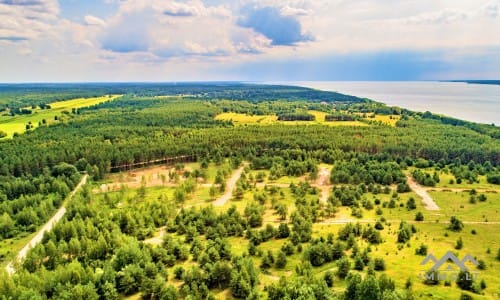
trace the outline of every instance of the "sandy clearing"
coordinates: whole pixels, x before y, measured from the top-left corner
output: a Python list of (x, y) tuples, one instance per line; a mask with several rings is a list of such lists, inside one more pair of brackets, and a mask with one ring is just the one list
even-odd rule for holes
[[(168, 187), (177, 187), (179, 184), (169, 181), (169, 173), (176, 170), (175, 168), (170, 166), (156, 166), (132, 170), (126, 172), (122, 172), (117, 174), (113, 174), (108, 178), (113, 181), (111, 183), (103, 184), (98, 188), (93, 190), (94, 193), (108, 192), (113, 191), (118, 191), (123, 187), (134, 189), (139, 188), (143, 185), (147, 187), (163, 186)], [(193, 171), (188, 167), (187, 167), (176, 173), (180, 176), (180, 181), (184, 180), (182, 173), (185, 171)]]
[(422, 198), (422, 201), (426, 210), (439, 210), (438, 206), (430, 196), (427, 192), (427, 190), (418, 184), (411, 176), (407, 176), (407, 180), (410, 187), (416, 194)]
[(154, 237), (144, 240), (143, 243), (155, 245), (160, 245), (163, 241), (163, 239), (166, 233), (166, 227), (164, 226), (160, 228), (159, 229), (158, 235), (157, 235)]

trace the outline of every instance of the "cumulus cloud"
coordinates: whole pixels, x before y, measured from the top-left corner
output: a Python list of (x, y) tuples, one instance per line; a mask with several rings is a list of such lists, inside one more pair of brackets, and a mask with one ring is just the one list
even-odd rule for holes
[(149, 9), (144, 9), (142, 10), (126, 14), (117, 19), (109, 25), (101, 39), (102, 48), (109, 51), (122, 53), (142, 51), (146, 51), (149, 49), (150, 41), (149, 29), (148, 28), (151, 22), (151, 17), (152, 11)]
[(86, 15), (84, 18), (85, 23), (86, 25), (95, 26), (104, 26), (107, 24), (103, 20), (97, 17), (90, 15)]
[(168, 16), (177, 16), (182, 17), (193, 16), (199, 14), (199, 11), (197, 7), (193, 5), (191, 5), (184, 3), (172, 2), (168, 2), (170, 3), (166, 3), (163, 13), (164, 14)]
[(49, 33), (51, 27), (57, 19), (59, 8), (56, 0), (0, 0), (0, 38), (4, 41), (14, 41), (29, 40), (40, 37), (41, 35)]
[(238, 21), (239, 26), (250, 28), (270, 39), (273, 45), (283, 45), (287, 46), (294, 45), (300, 42), (305, 42), (313, 40), (313, 35), (302, 33), (302, 27), (297, 18), (289, 15), (284, 15), (280, 9), (276, 7), (248, 7), (243, 10), (244, 14)]
[(252, 54), (261, 53), (265, 48), (270, 46), (270, 41), (250, 29), (237, 26), (231, 11), (224, 6), (206, 6), (200, 0), (186, 1), (171, 1), (152, 0), (148, 1), (132, 1), (124, 2), (118, 13), (107, 21), (100, 38), (100, 43), (103, 49), (116, 53), (147, 52), (161, 59), (170, 59), (178, 57), (226, 57), (237, 53)]

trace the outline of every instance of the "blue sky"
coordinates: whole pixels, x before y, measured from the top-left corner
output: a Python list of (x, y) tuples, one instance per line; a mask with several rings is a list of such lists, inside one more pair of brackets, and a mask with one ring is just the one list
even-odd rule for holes
[(500, 0), (421, 0), (417, 1), (375, 0), (176, 0), (0, 0), (0, 82), (53, 81), (154, 81), (239, 80), (261, 81), (312, 80), (434, 80), (457, 79), (500, 79)]

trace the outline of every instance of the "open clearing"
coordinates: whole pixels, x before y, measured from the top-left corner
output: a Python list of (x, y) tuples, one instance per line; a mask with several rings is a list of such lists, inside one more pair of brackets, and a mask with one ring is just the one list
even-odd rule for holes
[(290, 125), (317, 125), (340, 126), (368, 126), (368, 124), (358, 121), (325, 121), (325, 117), (326, 113), (317, 111), (307, 111), (311, 114), (315, 116), (316, 120), (312, 121), (279, 121), (277, 115), (252, 115), (237, 113), (224, 113), (218, 114), (214, 119), (219, 120), (232, 121), (237, 125), (252, 124), (271, 125), (269, 124)]
[(32, 114), (11, 116), (9, 115), (0, 115), (0, 130), (8, 134), (5, 138), (11, 138), (16, 133), (24, 133), (26, 130), (26, 126), (30, 121), (34, 129), (38, 127), (39, 123), (43, 123), (43, 119), (47, 125), (54, 123), (54, 118), (61, 115), (64, 112), (71, 113), (73, 109), (88, 107), (109, 101), (113, 101), (122, 95), (107, 95), (107, 96), (88, 98), (80, 98), (50, 103), (51, 109), (32, 109)]

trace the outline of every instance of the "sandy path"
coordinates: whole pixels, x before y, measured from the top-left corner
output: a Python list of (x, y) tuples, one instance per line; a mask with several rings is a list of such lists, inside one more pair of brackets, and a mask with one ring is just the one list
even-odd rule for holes
[[(66, 211), (64, 203), (58, 210), (55, 215), (51, 217), (30, 241), (30, 242), (23, 247), (18, 254), (14, 260), (7, 265), (6, 269), (9, 274), (15, 273), (14, 263), (18, 262), (22, 262), (25, 258), (29, 250), (35, 246), (42, 241), (43, 236), (45, 232), (50, 231), (64, 215)], [(88, 176), (89, 175), (85, 174), (75, 188), (69, 195), (67, 199), (69, 200), (73, 198), (77, 191), (86, 183)]]
[(142, 242), (149, 244), (156, 245), (160, 245), (163, 241), (164, 237), (166, 233), (166, 227), (164, 226), (159, 229), (159, 232), (157, 236), (145, 240)]
[(237, 169), (229, 179), (227, 180), (226, 189), (225, 193), (220, 197), (212, 204), (215, 206), (221, 206), (225, 205), (225, 203), (231, 199), (233, 191), (239, 178), (240, 178), (242, 173), (244, 169), (247, 164), (244, 164), (244, 165)]
[(317, 186), (320, 190), (321, 191), (320, 200), (323, 204), (327, 204), (327, 202), (330, 192), (331, 186), (329, 185), (330, 171), (327, 167), (322, 167), (319, 172), (318, 175), (315, 186)]
[(411, 176), (407, 176), (408, 184), (413, 191), (419, 196), (421, 197), (425, 208), (428, 210), (439, 210), (438, 206), (433, 200), (427, 192), (427, 190), (418, 184)]

